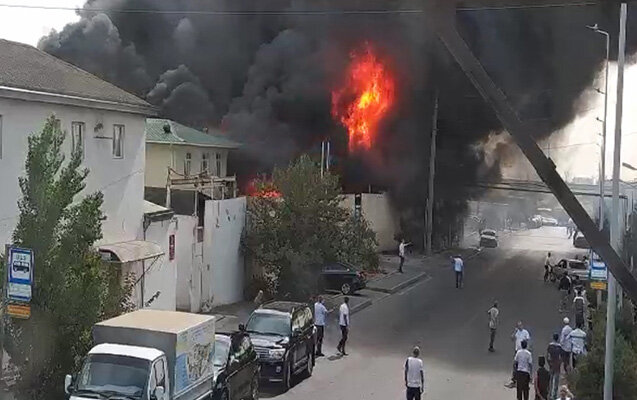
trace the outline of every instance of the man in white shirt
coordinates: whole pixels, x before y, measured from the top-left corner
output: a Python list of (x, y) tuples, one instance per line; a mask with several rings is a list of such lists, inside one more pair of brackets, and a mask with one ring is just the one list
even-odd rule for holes
[(581, 325), (576, 325), (576, 329), (571, 331), (566, 338), (571, 341), (572, 351), (572, 367), (576, 368), (578, 358), (582, 355), (586, 355), (586, 340), (587, 334), (581, 329)]
[(488, 323), (490, 331), (490, 339), (488, 351), (493, 352), (495, 351), (493, 347), (497, 329), (499, 314), (498, 303), (499, 302), (495, 301), (492, 307), (488, 311), (488, 319), (489, 319)]
[(405, 251), (407, 246), (411, 245), (411, 243), (405, 243), (405, 239), (401, 239), (401, 241), (398, 248), (398, 253), (400, 260), (399, 269), (397, 270), (401, 273), (403, 273), (403, 266), (405, 259)]
[(317, 300), (314, 306), (314, 312), (315, 326), (317, 330), (316, 356), (320, 357), (325, 355), (322, 352), (322, 347), (324, 335), (325, 324), (328, 311), (324, 305), (324, 301), (323, 296), (319, 295)]
[(421, 395), (424, 391), (424, 366), (422, 361), (419, 357), (420, 353), (420, 349), (416, 346), (413, 350), (413, 356), (408, 357), (405, 363), (405, 371), (404, 371), (406, 390), (406, 396), (407, 400), (421, 400)]
[(344, 300), (339, 309), (339, 325), (341, 330), (342, 336), (337, 347), (337, 349), (341, 355), (347, 356), (345, 349), (346, 342), (348, 338), (348, 333), (350, 324), (349, 311), (348, 302), (349, 304), (349, 297), (345, 296)]
[(463, 286), (463, 279), (464, 263), (462, 259), (458, 254), (457, 256), (453, 257), (452, 256), (452, 261), (455, 273), (456, 279), (456, 288), (462, 288)]
[[(529, 332), (524, 327), (522, 321), (518, 321), (517, 325), (513, 333), (512, 333), (511, 337), (515, 344), (515, 354), (522, 349), (522, 343), (526, 341), (527, 347), (531, 339)], [(515, 387), (516, 383), (517, 376), (516, 372), (515, 365), (514, 366), (511, 381), (507, 386), (511, 388)]]
[(563, 320), (564, 326), (562, 329), (560, 336), (560, 344), (562, 348), (562, 364), (563, 362), (565, 372), (568, 373), (570, 367), (572, 347), (572, 343), (569, 335), (572, 331), (569, 318), (565, 317)]
[(550, 252), (549, 251), (545, 260), (545, 268), (544, 281), (547, 282), (549, 277), (550, 271), (553, 265), (552, 256)]
[(526, 340), (521, 341), (521, 349), (517, 351), (514, 360), (516, 376), (517, 400), (529, 400), (529, 385), (531, 382), (531, 378), (533, 371), (533, 358), (531, 353), (527, 348), (528, 345)]

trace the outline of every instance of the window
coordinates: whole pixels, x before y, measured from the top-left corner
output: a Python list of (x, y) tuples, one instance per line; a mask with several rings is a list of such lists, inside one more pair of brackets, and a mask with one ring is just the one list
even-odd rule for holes
[(222, 171), (222, 154), (218, 152), (216, 154), (216, 176), (221, 177), (223, 176)]
[(124, 148), (124, 139), (125, 129), (123, 125), (114, 125), (113, 130), (113, 158), (124, 158), (123, 152)]
[(292, 320), (292, 329), (293, 333), (295, 331), (303, 328), (305, 321), (305, 316), (304, 314), (301, 310), (296, 312), (295, 313)]
[(71, 148), (71, 152), (80, 151), (83, 156), (85, 150), (84, 148), (85, 128), (85, 124), (82, 122), (72, 122)]
[(191, 171), (191, 167), (192, 157), (191, 153), (186, 153), (184, 163), (184, 175), (189, 176)]
[(156, 386), (161, 386), (165, 388), (165, 373), (164, 361), (163, 359), (159, 359), (154, 365), (154, 371)]
[(206, 173), (210, 171), (209, 170), (210, 154), (205, 152), (203, 154), (202, 152), (201, 171), (202, 172)]

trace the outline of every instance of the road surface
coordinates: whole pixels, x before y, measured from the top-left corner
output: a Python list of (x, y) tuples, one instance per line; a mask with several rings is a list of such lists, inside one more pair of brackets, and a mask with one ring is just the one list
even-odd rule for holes
[[(455, 290), (453, 273), (447, 265), (429, 266), (430, 278), (383, 299), (353, 316), (347, 357), (336, 357), (335, 345), (339, 337), (334, 319), (328, 330), (324, 352), (328, 355), (318, 360), (312, 377), (297, 383), (289, 392), (281, 394), (274, 388), (265, 388), (262, 397), (280, 399), (329, 400), (391, 400), (404, 398), (403, 375), (404, 360), (414, 345), (420, 345), (426, 370), (426, 399), (468, 399), (477, 397), (487, 399), (515, 399), (515, 391), (503, 386), (509, 380), (514, 348), (509, 336), (520, 318), (531, 333), (534, 359), (544, 352), (552, 334), (560, 328), (562, 318), (557, 311), (559, 297), (556, 287), (543, 282), (543, 261), (547, 251), (553, 251), (555, 259), (582, 253), (572, 247), (563, 228), (544, 227), (502, 236), (499, 249), (486, 249), (480, 255), (466, 262), (465, 289)], [(500, 304), (500, 325), (493, 354), (487, 351), (489, 335), (486, 312), (496, 298)]]

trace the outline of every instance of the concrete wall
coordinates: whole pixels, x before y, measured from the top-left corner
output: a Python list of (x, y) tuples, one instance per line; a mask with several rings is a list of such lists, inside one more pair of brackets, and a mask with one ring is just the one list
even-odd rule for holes
[[(399, 230), (399, 220), (393, 209), (388, 194), (363, 193), (361, 196), (361, 210), (362, 214), (370, 224), (376, 235), (379, 251), (386, 251), (395, 250), (398, 244), (395, 239), (395, 235)], [(347, 194), (340, 205), (353, 213), (355, 209), (355, 194)]]
[(169, 237), (174, 234), (177, 238), (177, 233), (183, 228), (178, 225), (176, 218), (171, 220), (154, 222), (150, 224), (146, 232), (146, 241), (158, 244), (164, 253), (164, 255), (155, 260), (148, 260), (144, 262), (146, 271), (143, 284), (144, 290), (144, 302), (148, 302), (158, 291), (160, 295), (150, 304), (148, 308), (166, 310), (176, 310), (177, 276), (178, 260), (176, 251), (174, 260), (169, 260)]
[[(175, 145), (148, 143), (146, 151), (146, 186), (151, 187), (165, 187), (167, 180), (167, 167), (171, 166), (177, 173), (184, 173), (184, 169), (186, 153), (191, 153), (191, 175), (201, 172), (201, 164), (204, 152), (209, 154), (209, 172), (214, 175), (224, 178), (227, 174), (227, 162), (228, 150), (208, 147), (200, 147), (184, 145)], [(221, 154), (221, 170), (217, 172), (216, 163), (216, 154)]]
[[(1, 118), (0, 137), (0, 180), (2, 187), (0, 194), (0, 243), (8, 243), (17, 222), (18, 213), (17, 202), (21, 195), (18, 184), (18, 177), (23, 176), (28, 146), (28, 135), (41, 131), (47, 117), (54, 113), (60, 121), (62, 129), (69, 133), (63, 147), (68, 159), (71, 152), (70, 125), (76, 121), (85, 123), (84, 166), (90, 170), (84, 193), (90, 193), (100, 190), (104, 195), (103, 211), (107, 218), (103, 224), (103, 239), (100, 243), (109, 243), (140, 239), (143, 210), (145, 141), (144, 136), (145, 116), (70, 106), (0, 98), (0, 114)], [(112, 148), (113, 124), (120, 124), (125, 126), (123, 159), (114, 158)], [(104, 125), (99, 135), (107, 138), (98, 138), (94, 128), (99, 121)]]
[(211, 200), (206, 202), (204, 232), (204, 273), (202, 277), (202, 303), (207, 303), (215, 305), (229, 304), (242, 300), (245, 280), (245, 273), (244, 258), (240, 248), (241, 237), (245, 226), (246, 212), (246, 197), (225, 200)]
[(202, 277), (204, 273), (203, 262), (203, 242), (197, 242), (197, 225), (198, 221), (197, 217), (190, 216), (178, 215), (176, 217), (179, 228), (177, 232), (176, 241), (177, 274), (176, 283), (177, 290), (176, 297), (176, 305), (178, 310), (196, 312), (200, 311), (201, 305)]

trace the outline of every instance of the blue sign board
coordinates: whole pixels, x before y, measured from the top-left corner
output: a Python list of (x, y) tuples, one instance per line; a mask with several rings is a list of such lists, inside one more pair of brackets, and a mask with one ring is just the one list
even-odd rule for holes
[(33, 275), (34, 259), (32, 250), (13, 247), (10, 247), (8, 252), (7, 275), (7, 296), (9, 300), (21, 302), (30, 302), (32, 298)]
[(605, 263), (595, 252), (591, 251), (590, 258), (590, 276), (591, 280), (603, 281), (607, 281), (607, 274), (608, 276), (607, 268)]

